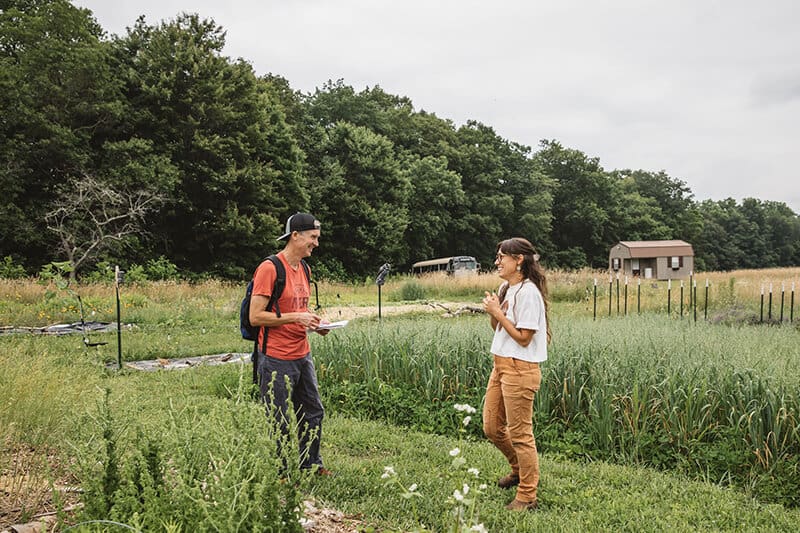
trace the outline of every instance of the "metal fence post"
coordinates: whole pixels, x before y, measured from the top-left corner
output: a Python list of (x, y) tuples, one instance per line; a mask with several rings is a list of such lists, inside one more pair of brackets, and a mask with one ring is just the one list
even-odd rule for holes
[(628, 279), (626, 275), (625, 277), (624, 290), (624, 315), (627, 316), (628, 298)]
[(637, 314), (641, 314), (641, 278), (637, 278)]
[(668, 318), (671, 314), (671, 279), (668, 279), (667, 301), (667, 306)]

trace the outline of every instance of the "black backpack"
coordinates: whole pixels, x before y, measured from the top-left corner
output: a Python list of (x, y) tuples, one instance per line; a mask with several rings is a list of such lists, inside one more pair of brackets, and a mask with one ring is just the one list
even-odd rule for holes
[[(258, 382), (257, 374), (258, 350), (257, 344), (259, 332), (262, 328), (261, 326), (251, 326), (249, 318), (249, 312), (253, 286), (253, 279), (247, 285), (245, 296), (241, 303), (240, 312), (240, 331), (243, 339), (254, 341), (254, 348), (251, 357), (253, 364), (253, 384)], [(276, 316), (281, 317), (278, 301), (281, 296), (286, 284), (286, 272), (282, 262), (276, 255), (271, 255), (265, 259), (272, 262), (276, 270), (276, 278), (270, 298), (266, 307), (267, 311), (275, 310)], [(301, 260), (302, 267), (310, 286), (313, 283), (310, 278), (310, 270), (308, 265), (305, 261)], [(264, 328), (264, 333), (261, 352), (266, 354), (267, 339), (269, 328)]]

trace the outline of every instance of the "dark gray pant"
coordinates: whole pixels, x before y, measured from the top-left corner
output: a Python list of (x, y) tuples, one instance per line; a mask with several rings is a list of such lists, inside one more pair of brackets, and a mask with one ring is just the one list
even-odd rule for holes
[[(273, 415), (278, 422), (283, 435), (288, 436), (288, 420), (287, 411), (290, 398), (298, 424), (298, 434), (300, 453), (300, 467), (307, 469), (314, 465), (323, 466), (320, 454), (320, 444), (324, 412), (320, 396), (314, 364), (310, 353), (300, 359), (288, 361), (266, 356), (259, 352), (259, 384), (262, 401), (266, 404), (267, 416)], [(287, 389), (287, 375), (289, 384)]]

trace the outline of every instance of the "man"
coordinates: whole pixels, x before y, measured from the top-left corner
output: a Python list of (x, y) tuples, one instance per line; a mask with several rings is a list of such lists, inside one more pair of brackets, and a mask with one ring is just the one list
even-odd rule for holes
[[(289, 399), (294, 407), (299, 427), (300, 467), (304, 469), (314, 469), (318, 475), (331, 475), (330, 471), (324, 468), (320, 454), (321, 426), (324, 413), (307, 335), (308, 330), (324, 335), (330, 330), (317, 330), (322, 318), (309, 310), (310, 284), (301, 262), (319, 245), (320, 223), (314, 216), (306, 213), (297, 213), (287, 218), (285, 234), (277, 239), (287, 241), (284, 249), (277, 254), (286, 272), (285, 287), (273, 311), (266, 310), (277, 276), (275, 265), (269, 259), (261, 263), (255, 273), (249, 316), (252, 326), (261, 326), (258, 342), (258, 361), (259, 385), (262, 399), (266, 404), (267, 414), (275, 416), (284, 435), (288, 436), (288, 420), (287, 411)], [(267, 337), (266, 353), (261, 353), (265, 333)]]

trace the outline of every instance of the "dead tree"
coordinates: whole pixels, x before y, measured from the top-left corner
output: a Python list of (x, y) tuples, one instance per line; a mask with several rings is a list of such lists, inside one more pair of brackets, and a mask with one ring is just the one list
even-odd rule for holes
[(143, 190), (132, 191), (118, 190), (90, 176), (86, 175), (73, 182), (72, 186), (64, 191), (44, 216), (48, 229), (54, 232), (58, 239), (58, 251), (63, 254), (71, 266), (70, 279), (74, 280), (77, 271), (86, 261), (95, 256), (114, 242), (121, 242), (128, 237), (143, 233), (143, 224), (146, 213), (164, 201), (162, 196), (154, 192)]

